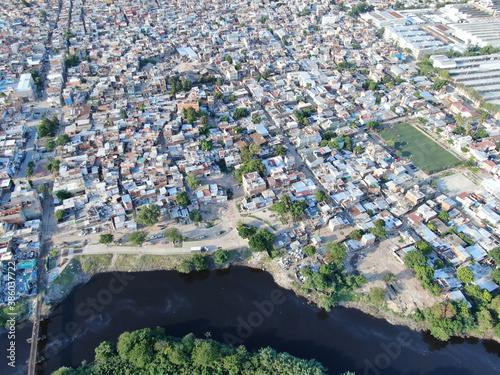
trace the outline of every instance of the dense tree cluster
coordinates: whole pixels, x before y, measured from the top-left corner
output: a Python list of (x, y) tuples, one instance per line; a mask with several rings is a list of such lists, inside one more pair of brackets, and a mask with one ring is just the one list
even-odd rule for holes
[(154, 204), (143, 208), (137, 213), (136, 218), (137, 223), (141, 224), (142, 225), (151, 226), (157, 223), (158, 222), (158, 218), (160, 214), (160, 208), (158, 205)]
[(283, 195), (279, 201), (271, 206), (271, 211), (275, 212), (280, 215), (281, 221), (285, 223), (288, 222), (290, 216), (295, 222), (300, 220), (305, 214), (305, 209), (307, 208), (307, 204), (305, 200), (301, 200), (291, 201), (290, 197)]
[[(341, 243), (331, 241), (326, 244), (325, 251), (327, 264), (323, 264), (317, 272), (313, 272), (308, 266), (301, 267), (301, 273), (305, 279), (305, 287), (319, 292), (319, 303), (321, 307), (327, 310), (336, 305), (342, 300), (348, 300), (352, 298), (351, 292), (366, 282), (366, 278), (362, 276), (348, 275), (343, 268), (343, 262), (346, 258), (346, 251), (345, 246)], [(304, 248), (305, 253), (308, 247)], [(312, 250), (316, 248), (311, 246)]]
[(274, 234), (268, 230), (261, 228), (253, 235), (249, 239), (249, 245), (251, 250), (258, 252), (267, 251), (271, 255), (273, 250)]
[(41, 122), (37, 127), (38, 137), (41, 138), (48, 136), (53, 137), (55, 134), (56, 127), (59, 125), (59, 121), (57, 117), (53, 115), (50, 119), (45, 117), (41, 120)]
[(314, 108), (310, 108), (300, 111), (295, 109), (293, 113), (298, 122), (303, 125), (308, 125), (309, 123), (308, 117), (309, 119), (315, 111), (315, 109)]
[(383, 239), (387, 237), (386, 231), (385, 228), (385, 221), (381, 219), (378, 219), (374, 221), (375, 226), (374, 228), (370, 228), (369, 232), (375, 236), (377, 240), (381, 241)]
[(105, 374), (109, 375), (136, 374), (165, 374), (194, 375), (211, 374), (230, 375), (234, 374), (249, 375), (260, 374), (321, 375), (326, 374), (326, 370), (321, 364), (314, 360), (304, 360), (294, 357), (287, 353), (279, 353), (269, 347), (255, 351), (249, 351), (243, 346), (231, 347), (210, 339), (197, 339), (194, 334), (188, 334), (183, 339), (167, 336), (163, 328), (151, 329), (147, 328), (132, 332), (125, 332), (119, 336), (117, 344), (110, 342), (102, 342), (95, 350), (95, 362), (86, 364), (75, 370), (64, 366), (52, 374), (57, 375), (90, 375)]
[(170, 95), (174, 95), (179, 92), (183, 91), (187, 92), (191, 90), (191, 83), (188, 78), (183, 81), (182, 82), (179, 76), (172, 76), (168, 78), (168, 83), (170, 86)]
[(428, 260), (427, 256), (431, 253), (432, 249), (425, 241), (420, 241), (415, 244), (418, 249), (408, 252), (404, 258), (404, 262), (408, 268), (414, 270), (416, 274), (417, 278), (420, 282), (423, 288), (429, 290), (432, 294), (437, 296), (441, 294), (441, 289), (438, 285), (434, 283), (433, 279), (434, 275), (434, 268), (427, 266)]
[(179, 205), (185, 207), (189, 205), (191, 203), (188, 196), (186, 192), (182, 192), (177, 194), (176, 195), (176, 200)]
[(138, 231), (135, 231), (131, 233), (128, 238), (128, 242), (129, 242), (138, 246), (145, 242), (146, 238), (146, 234), (142, 232)]
[(247, 108), (242, 107), (240, 108), (236, 108), (233, 112), (233, 118), (238, 119), (246, 117), (249, 115)]

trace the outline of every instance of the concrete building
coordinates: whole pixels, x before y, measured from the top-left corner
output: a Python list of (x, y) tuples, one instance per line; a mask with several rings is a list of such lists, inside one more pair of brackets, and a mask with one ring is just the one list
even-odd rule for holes
[(361, 14), (361, 18), (379, 28), (382, 27), (393, 27), (397, 25), (406, 25), (407, 19), (404, 15), (391, 9), (387, 9), (386, 11), (376, 11), (368, 13)]
[(454, 31), (454, 35), (464, 41), (468, 45), (477, 45), (481, 47), (489, 45), (496, 47), (500, 47), (500, 20), (488, 20), (488, 22), (482, 22), (460, 23), (449, 25)]
[(17, 86), (16, 91), (16, 95), (21, 99), (27, 101), (33, 101), (35, 100), (34, 91), (34, 82), (32, 77), (30, 73), (26, 73), (21, 75), (20, 80)]
[(441, 55), (431, 57), (434, 66), (448, 70), (451, 78), (455, 80), (457, 84), (462, 84), (479, 92), (483, 99), (494, 104), (500, 104), (500, 54), (490, 54), (492, 55), (468, 56), (450, 59), (445, 56)]
[(407, 48), (411, 50), (414, 57), (420, 59), (427, 54), (434, 54), (447, 51), (446, 45), (441, 41), (417, 26), (400, 26), (396, 27), (385, 28), (384, 39), (395, 44), (399, 45), (400, 48), (405, 49)]

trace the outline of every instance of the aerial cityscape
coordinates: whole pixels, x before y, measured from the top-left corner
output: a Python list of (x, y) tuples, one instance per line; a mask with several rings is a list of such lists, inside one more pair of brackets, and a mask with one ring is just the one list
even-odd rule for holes
[[(0, 307), (3, 374), (395, 374), (500, 373), (500, 0), (326, 1), (288, 1), (16, 0), (4, 3), (0, 12)], [(381, 348), (398, 348), (397, 356), (388, 350), (334, 346), (319, 339), (318, 329), (338, 339), (343, 319), (351, 337), (371, 348), (379, 334)], [(292, 340), (281, 324), (297, 328)], [(214, 299), (195, 309), (211, 293)], [(313, 341), (317, 352), (304, 349)]]

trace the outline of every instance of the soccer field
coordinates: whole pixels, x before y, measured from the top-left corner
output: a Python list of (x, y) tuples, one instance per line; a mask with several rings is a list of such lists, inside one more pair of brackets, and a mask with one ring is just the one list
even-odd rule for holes
[(409, 157), (420, 169), (429, 174), (435, 173), (459, 164), (460, 160), (418, 129), (409, 124), (398, 124), (387, 130), (380, 132), (380, 135), (387, 141), (392, 139), (395, 143), (395, 149), (402, 151), (404, 157)]

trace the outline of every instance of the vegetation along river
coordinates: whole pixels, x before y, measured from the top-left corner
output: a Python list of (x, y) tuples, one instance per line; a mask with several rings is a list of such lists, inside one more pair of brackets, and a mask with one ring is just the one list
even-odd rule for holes
[[(52, 313), (49, 319), (42, 323), (41, 330), (49, 339), (41, 343), (41, 351), (46, 360), (39, 368), (38, 374), (48, 374), (62, 366), (79, 366), (82, 361), (93, 362), (95, 348), (104, 340), (115, 341), (121, 333), (148, 327), (164, 326), (168, 335), (181, 337), (191, 332), (200, 337), (207, 335), (216, 340), (235, 345), (244, 344), (249, 350), (268, 346), (304, 359), (314, 358), (321, 362), (332, 375), (354, 370), (357, 374), (448, 374), (458, 375), (479, 374), (500, 374), (500, 345), (490, 341), (454, 338), (448, 342), (438, 341), (426, 333), (412, 331), (406, 327), (389, 325), (386, 321), (374, 318), (355, 309), (337, 308), (327, 313), (299, 298), (293, 292), (277, 287), (269, 273), (244, 267), (234, 267), (228, 270), (183, 274), (173, 271), (159, 271), (136, 273), (106, 273), (95, 276), (86, 284), (75, 289)], [(6, 366), (6, 361), (0, 361), (0, 374), (27, 373), (21, 369), (28, 351), (19, 349), (16, 371)], [(31, 326), (18, 327), (18, 337), (28, 337)], [(8, 344), (6, 334), (2, 333), (0, 341), (2, 349)], [(29, 348), (25, 341), (21, 345)]]

